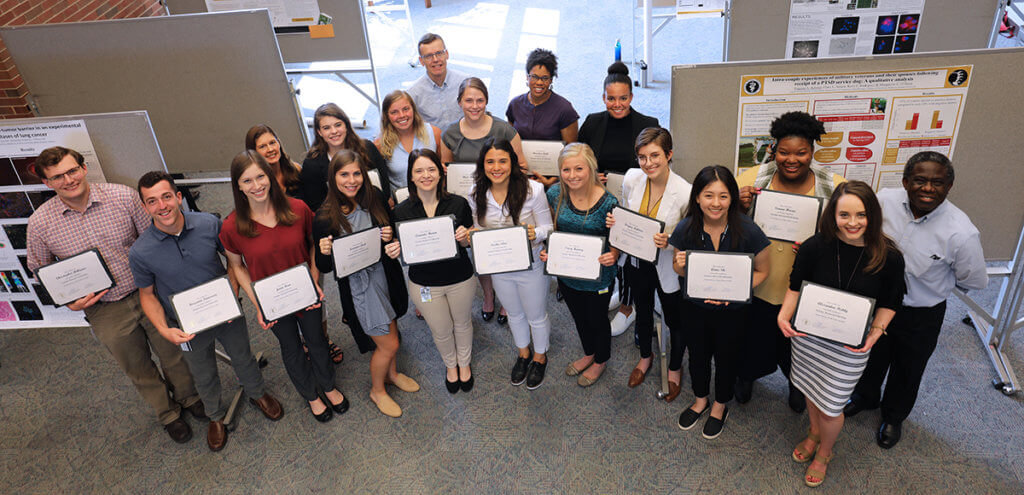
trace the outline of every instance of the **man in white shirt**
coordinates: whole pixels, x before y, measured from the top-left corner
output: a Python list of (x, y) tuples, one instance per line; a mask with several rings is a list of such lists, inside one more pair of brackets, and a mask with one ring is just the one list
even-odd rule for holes
[(444, 42), (438, 34), (427, 33), (418, 42), (419, 59), (426, 72), (406, 90), (412, 97), (416, 106), (424, 121), (437, 127), (443, 132), (446, 128), (463, 117), (463, 113), (458, 103), (459, 86), (470, 75), (454, 70), (450, 70), (447, 66), (449, 55)]
[[(904, 189), (884, 189), (877, 194), (883, 210), (883, 231), (897, 243), (905, 258), (907, 292), (900, 307), (886, 333), (874, 346), (866, 369), (844, 411), (847, 418), (865, 409), (881, 408), (882, 422), (876, 436), (878, 446), (889, 449), (900, 440), (902, 423), (912, 410), (928, 360), (935, 349), (945, 314), (946, 300), (954, 288), (979, 289), (986, 287), (988, 280), (979, 232), (964, 212), (945, 199), (953, 185), (954, 171), (948, 157), (936, 152), (920, 152), (911, 157), (905, 167), (902, 181)], [(880, 386), (888, 373), (884, 396)]]

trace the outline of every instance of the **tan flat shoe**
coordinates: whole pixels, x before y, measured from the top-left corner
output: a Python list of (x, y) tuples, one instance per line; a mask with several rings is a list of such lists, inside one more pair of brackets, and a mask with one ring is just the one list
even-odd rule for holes
[(395, 380), (388, 383), (391, 383), (404, 392), (410, 393), (420, 391), (420, 386), (416, 381), (402, 373), (397, 373)]
[(402, 416), (402, 411), (400, 407), (388, 394), (378, 399), (374, 399), (371, 394), (371, 399), (376, 405), (380, 411), (382, 413), (390, 417), (396, 418)]
[(575, 376), (579, 375), (592, 365), (594, 361), (592, 361), (580, 369), (575, 368), (573, 362), (570, 362), (567, 366), (565, 372), (567, 376)]

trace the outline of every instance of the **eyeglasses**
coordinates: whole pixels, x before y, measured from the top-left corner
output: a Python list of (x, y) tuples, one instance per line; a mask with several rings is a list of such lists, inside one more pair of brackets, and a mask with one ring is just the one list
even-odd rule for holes
[(447, 54), (447, 50), (445, 49), (433, 53), (425, 54), (420, 56), (421, 59), (426, 60), (432, 60), (441, 58)]
[(549, 76), (538, 76), (533, 74), (529, 74), (528, 77), (531, 82), (540, 82), (547, 83), (551, 81), (553, 77)]
[(84, 168), (80, 165), (78, 165), (61, 174), (55, 175), (54, 176), (41, 179), (46, 183), (51, 185), (64, 183), (66, 179), (70, 179), (74, 180), (80, 178), (82, 173), (84, 172)]

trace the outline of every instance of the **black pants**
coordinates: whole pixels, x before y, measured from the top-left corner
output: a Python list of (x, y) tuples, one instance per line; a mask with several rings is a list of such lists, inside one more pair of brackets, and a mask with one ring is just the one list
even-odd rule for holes
[(711, 309), (686, 301), (685, 315), (687, 319), (686, 342), (690, 350), (689, 367), (694, 396), (699, 398), (708, 396), (710, 392), (711, 372), (711, 363), (713, 358), (715, 365), (715, 393), (714, 400), (720, 403), (726, 403), (733, 398), (740, 346), (747, 323), (748, 310), (745, 306), (733, 308)]
[[(295, 388), (305, 400), (310, 401), (317, 399), (317, 388), (326, 392), (334, 389), (334, 365), (330, 358), (326, 339), (322, 331), (322, 308), (307, 311), (301, 311), (281, 318), (270, 328), (280, 343), (283, 364)], [(302, 342), (299, 337), (300, 330), (308, 351), (308, 361), (302, 347)]]
[(782, 305), (773, 305), (755, 296), (748, 310), (748, 321), (741, 340), (739, 355), (740, 363), (737, 372), (739, 380), (752, 381), (772, 373), (778, 368), (789, 379), (791, 364), (791, 340), (783, 335), (778, 326), (777, 317)]
[(671, 347), (669, 369), (675, 371), (680, 369), (685, 348), (681, 315), (679, 291), (667, 294), (661, 290), (656, 268), (654, 264), (640, 260), (637, 268), (628, 262), (624, 268), (624, 277), (628, 284), (636, 313), (635, 327), (639, 337), (640, 352), (641, 358), (649, 358), (652, 354), (654, 299), (656, 292), (661, 302), (663, 313), (663, 323), (670, 329)]
[(585, 354), (594, 356), (594, 362), (599, 364), (604, 363), (610, 358), (611, 331), (607, 313), (611, 295), (611, 291), (607, 290), (602, 294), (595, 291), (579, 291), (568, 286), (558, 279), (558, 287), (563, 296), (563, 300), (571, 314)]
[(883, 380), (888, 373), (888, 379), (881, 401), (882, 420), (889, 423), (900, 423), (908, 417), (915, 403), (927, 362), (935, 349), (944, 318), (946, 301), (935, 306), (926, 308), (900, 307), (885, 335), (880, 338), (872, 348), (867, 366), (854, 391), (854, 399), (870, 406), (878, 404)]

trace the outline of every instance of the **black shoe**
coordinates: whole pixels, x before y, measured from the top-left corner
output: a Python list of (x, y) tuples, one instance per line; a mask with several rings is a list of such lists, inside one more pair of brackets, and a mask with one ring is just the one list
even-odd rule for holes
[(334, 404), (329, 402), (331, 407), (330, 408), (335, 413), (339, 415), (347, 412), (350, 406), (350, 403), (347, 396), (343, 396), (343, 401), (339, 404)]
[(496, 321), (500, 324), (507, 324), (508, 320), (508, 315), (498, 313)]
[(556, 294), (555, 294), (557, 303), (558, 302), (562, 302), (564, 298), (564, 297), (560, 289), (556, 289)]
[(860, 412), (879, 408), (877, 404), (871, 404), (863, 400), (859, 400), (855, 398), (853, 398), (844, 406), (843, 413), (846, 418), (852, 417)]
[(185, 408), (191, 413), (194, 418), (199, 419), (209, 419), (205, 412), (204, 406), (201, 400), (197, 400), (194, 404)]
[(495, 312), (496, 311), (493, 310), (489, 311), (481, 311), (481, 315), (482, 319), (485, 322), (489, 322), (494, 316)]
[(187, 443), (192, 437), (192, 433), (191, 429), (186, 421), (185, 421), (180, 417), (163, 427), (171, 438), (173, 440), (178, 443)]
[(721, 433), (728, 416), (728, 407), (724, 409), (722, 419), (715, 418), (709, 415), (709, 417), (706, 422), (702, 431), (702, 436), (706, 439), (710, 440), (718, 437)]
[(790, 382), (789, 387), (788, 405), (794, 412), (801, 413), (805, 411), (806, 407), (805, 395)]
[(691, 429), (703, 414), (709, 410), (711, 405), (707, 403), (703, 410), (699, 412), (694, 411), (692, 408), (688, 408), (680, 414), (678, 422), (679, 428), (685, 431)]
[(738, 404), (744, 404), (750, 401), (752, 396), (752, 391), (753, 381), (741, 379), (737, 379), (734, 390), (734, 395)]
[[(331, 407), (326, 407), (322, 413), (318, 414), (313, 413), (311, 408), (311, 413), (318, 422), (325, 423), (331, 420), (333, 416)], [(343, 400), (343, 404), (345, 403)], [(326, 403), (329, 404), (329, 402)]]
[(521, 357), (517, 357), (517, 358), (511, 373), (511, 383), (516, 386), (521, 385), (526, 379), (528, 368), (531, 361), (532, 353), (531, 356), (525, 358)]
[(533, 390), (539, 387), (542, 383), (544, 378), (546, 366), (546, 361), (542, 363), (535, 361), (531, 361), (529, 365), (526, 382), (527, 388), (529, 390)]
[(472, 390), (474, 383), (474, 376), (470, 377), (467, 381), (459, 381), (462, 392), (468, 392)]
[(444, 379), (447, 391), (451, 394), (454, 394), (458, 392), (460, 388), (460, 382), (458, 379), (454, 381), (447, 381), (447, 372)]
[(897, 444), (901, 438), (901, 422), (888, 423), (883, 421), (876, 435), (877, 444), (882, 448), (887, 449), (891, 448)]

